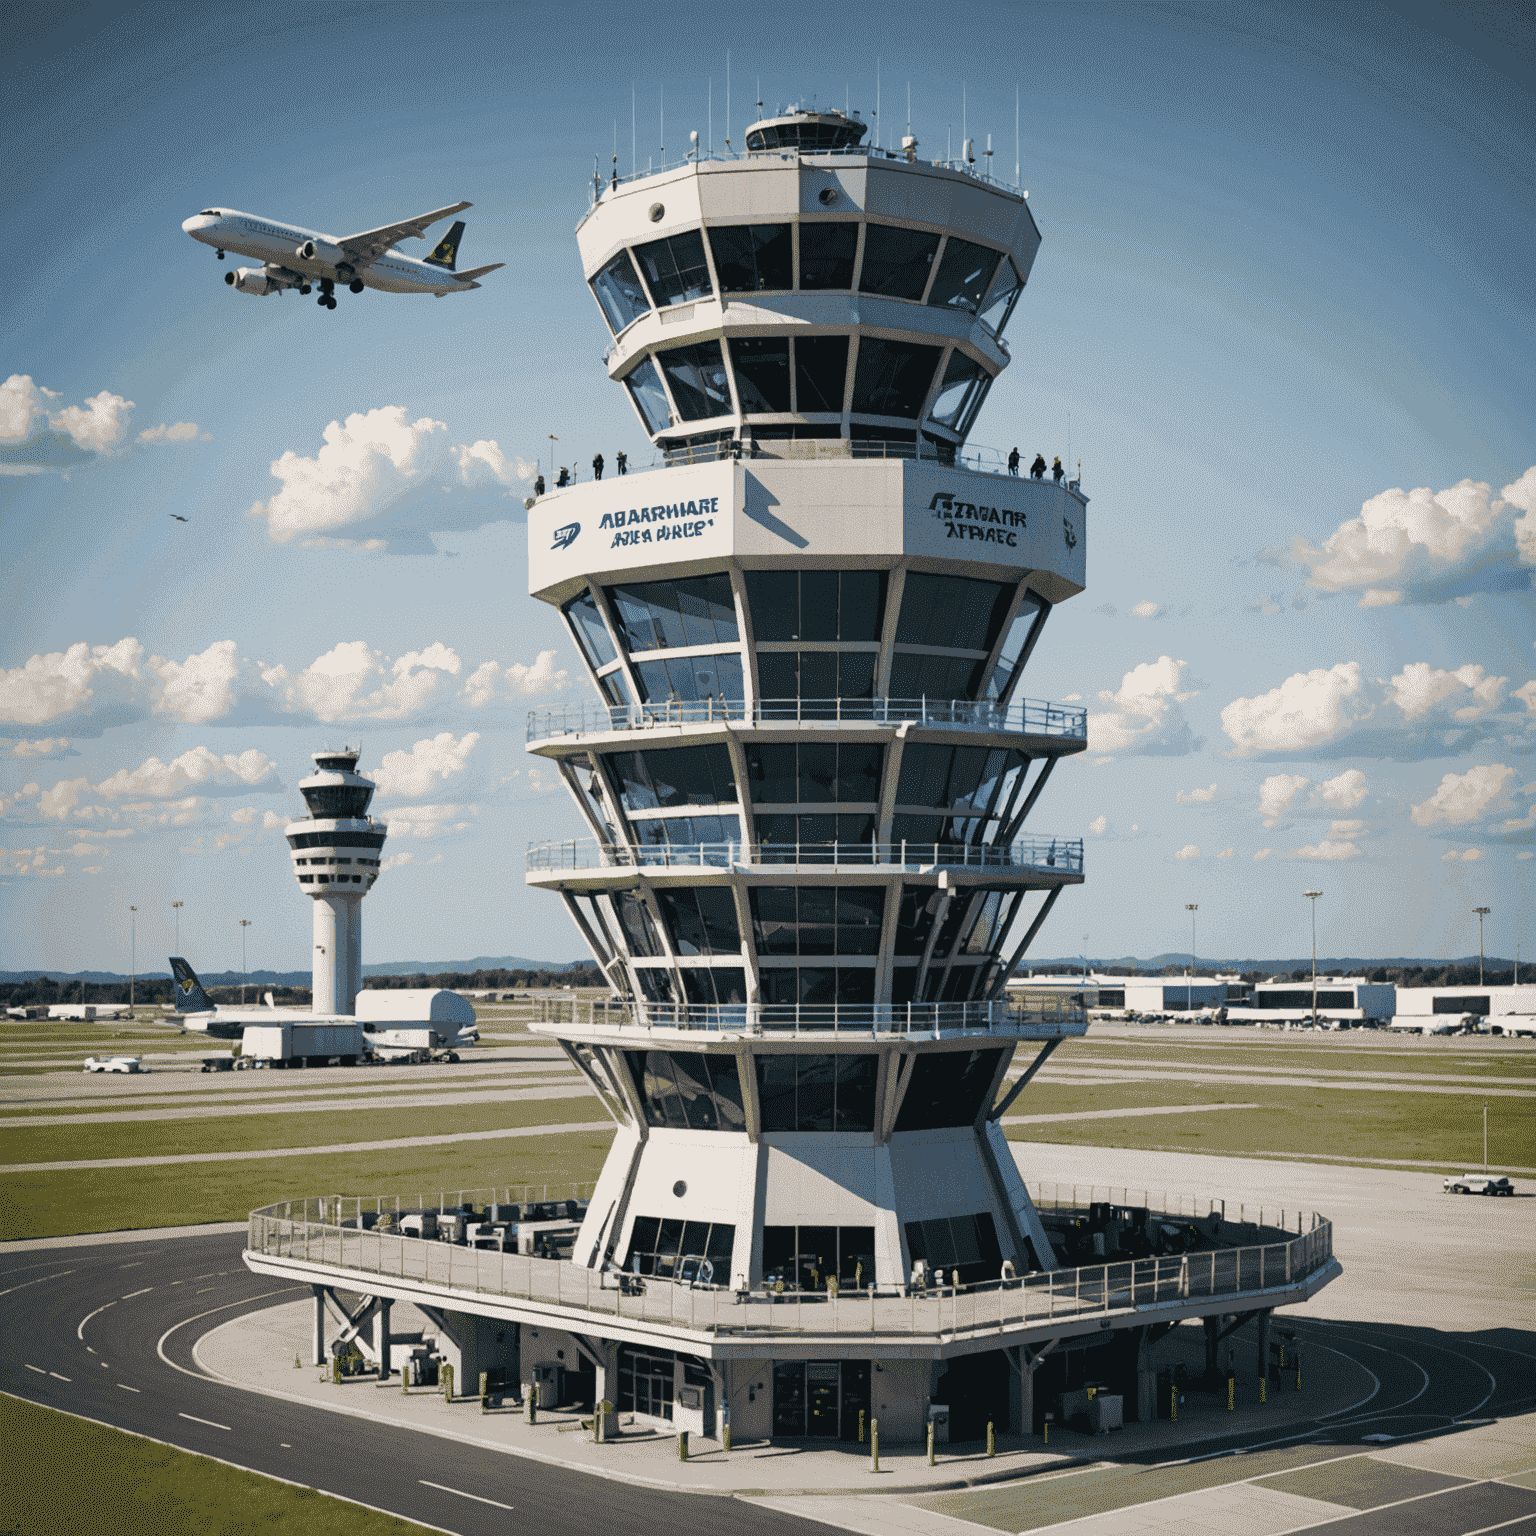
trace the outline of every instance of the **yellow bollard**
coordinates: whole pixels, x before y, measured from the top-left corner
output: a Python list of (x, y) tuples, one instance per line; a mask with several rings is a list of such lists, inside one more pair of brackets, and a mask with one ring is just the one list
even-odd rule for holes
[(332, 1385), (340, 1385), (341, 1381), (341, 1362), (339, 1357), (333, 1356), (331, 1364)]
[(400, 1373), (402, 1386), (402, 1395), (409, 1395), (410, 1372), (411, 1364), (410, 1358), (408, 1357), (402, 1361)]
[(1267, 1403), (1267, 1377), (1261, 1376), (1259, 1380), (1259, 1401), (1262, 1406)]
[(935, 1427), (933, 1422), (930, 1418), (927, 1433), (927, 1460), (929, 1466), (935, 1466)]
[(1178, 1394), (1177, 1387), (1175, 1386), (1170, 1388), (1170, 1420), (1177, 1423), (1178, 1415)]
[(865, 1426), (866, 1410), (860, 1408), (858, 1416), (858, 1436), (857, 1443), (863, 1444), (865, 1441)]
[(445, 1362), (440, 1370), (440, 1378), (445, 1402), (452, 1403), (454, 1399), (454, 1369), (451, 1363)]
[(871, 1463), (871, 1473), (879, 1473), (879, 1452), (878, 1419), (871, 1419), (870, 1428)]
[(527, 1396), (527, 1422), (531, 1425), (537, 1424), (537, 1414), (539, 1393), (537, 1380), (529, 1384)]
[(1051, 1415), (1047, 1414), (1043, 1423), (1042, 1439), (1044, 1445), (1048, 1445), (1049, 1441), (1049, 1432)]
[(1228, 1388), (1227, 1395), (1227, 1411), (1233, 1411), (1235, 1404), (1235, 1377), (1229, 1376), (1227, 1384)]
[(731, 1427), (728, 1417), (723, 1425), (722, 1436), (722, 1448), (724, 1452), (728, 1454), (731, 1449)]
[(1295, 1380), (1295, 1390), (1299, 1392), (1301, 1389), (1301, 1366), (1299, 1356), (1296, 1363)]
[(986, 1437), (986, 1456), (991, 1457), (996, 1455), (995, 1436), (995, 1427), (993, 1421), (988, 1421)]
[(489, 1394), (488, 1381), (488, 1372), (482, 1371), (479, 1375), (478, 1385), (481, 1410), (482, 1414), (488, 1412), (488, 1398)]
[(680, 1430), (678, 1434), (678, 1460), (685, 1462), (689, 1459), (688, 1448), (688, 1430)]
[(294, 1369), (301, 1369), (301, 1363), (299, 1354), (297, 1352), (295, 1356)]

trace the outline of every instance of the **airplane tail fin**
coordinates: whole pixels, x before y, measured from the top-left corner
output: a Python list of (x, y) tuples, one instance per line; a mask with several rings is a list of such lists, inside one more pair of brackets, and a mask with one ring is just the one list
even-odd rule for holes
[(490, 272), (500, 269), (506, 264), (498, 262), (456, 274), (460, 281), (466, 283), (472, 283), (475, 279), (485, 275)]
[(462, 221), (457, 221), (451, 227), (447, 234), (429, 255), (423, 258), (427, 263), (443, 267), (450, 271), (455, 270), (457, 252), (466, 224)]
[(173, 989), (176, 1013), (212, 1012), (215, 1007), (190, 964), (183, 957), (169, 957), (174, 979)]

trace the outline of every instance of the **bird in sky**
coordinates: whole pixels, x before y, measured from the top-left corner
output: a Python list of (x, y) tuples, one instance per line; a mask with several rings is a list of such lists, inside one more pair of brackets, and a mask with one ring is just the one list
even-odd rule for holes
[(189, 521), (189, 519), (178, 514), (167, 514), (176, 520), (185, 523)]

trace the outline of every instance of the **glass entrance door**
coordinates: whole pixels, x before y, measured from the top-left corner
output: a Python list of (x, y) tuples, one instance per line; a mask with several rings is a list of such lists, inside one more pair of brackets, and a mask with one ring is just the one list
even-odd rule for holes
[(814, 1438), (838, 1438), (840, 1434), (840, 1413), (839, 1366), (837, 1362), (807, 1362), (806, 1369), (807, 1436)]

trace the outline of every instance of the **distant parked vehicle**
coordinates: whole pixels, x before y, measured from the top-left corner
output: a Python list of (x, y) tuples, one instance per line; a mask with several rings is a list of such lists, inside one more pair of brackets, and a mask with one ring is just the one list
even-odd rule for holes
[(140, 1057), (123, 1055), (108, 1057), (86, 1057), (83, 1070), (88, 1073), (98, 1072), (136, 1074), (141, 1071)]
[(1447, 1176), (1443, 1184), (1443, 1192), (1462, 1194), (1477, 1194), (1489, 1196), (1513, 1196), (1514, 1188), (1508, 1177), (1469, 1174), (1458, 1176)]

